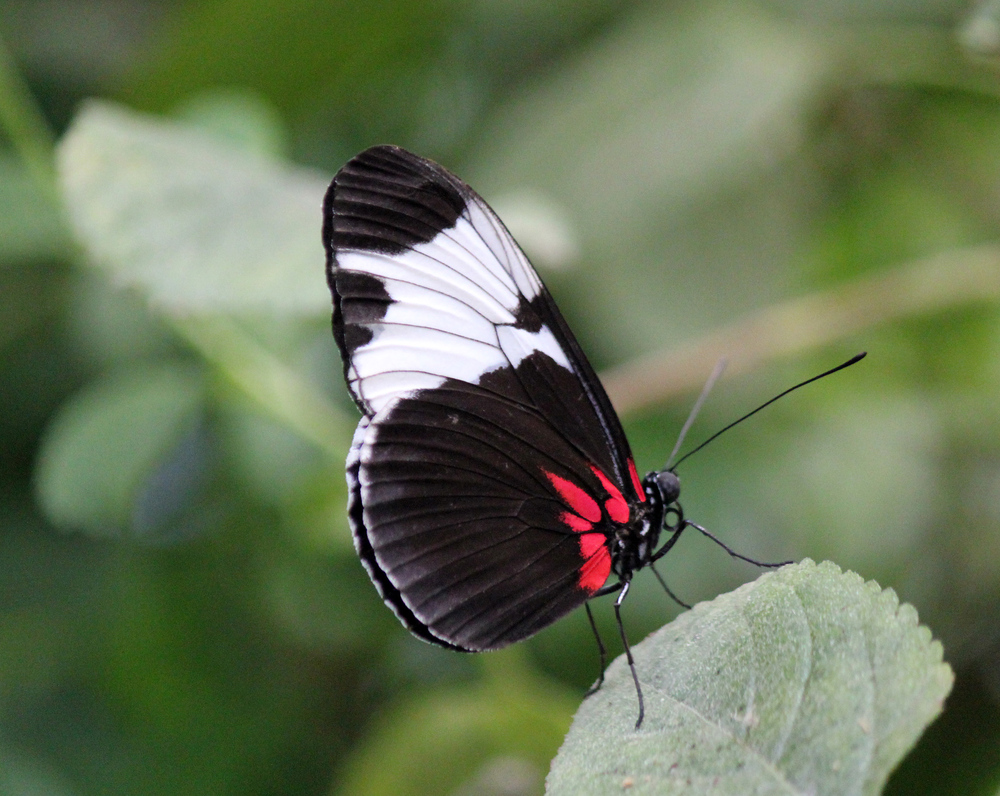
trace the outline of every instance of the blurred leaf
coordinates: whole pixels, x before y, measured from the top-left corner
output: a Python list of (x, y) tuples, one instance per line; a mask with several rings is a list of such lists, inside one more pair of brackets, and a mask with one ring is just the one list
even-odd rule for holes
[[(281, 511), (283, 527), (315, 559), (318, 554), (346, 554), (353, 562), (356, 558), (345, 509), (347, 490), (344, 474), (344, 453), (349, 443), (347, 439), (331, 440), (330, 454), (326, 456), (287, 426), (246, 407), (240, 402), (227, 402), (216, 416), (214, 424), (226, 446), (227, 469), (243, 489), (249, 490), (256, 499)], [(337, 444), (337, 453), (331, 450)]]
[[(348, 765), (340, 786), (334, 791), (340, 796), (418, 796), (453, 793), (474, 796), (508, 793), (518, 796), (540, 791), (542, 777), (565, 732), (572, 703), (560, 693), (536, 688), (514, 679), (505, 683), (424, 695), (388, 715), (364, 742)], [(490, 787), (498, 769), (517, 781), (525, 783), (525, 787), (506, 791)], [(510, 653), (486, 653), (497, 658)]]
[(979, 0), (967, 14), (958, 29), (958, 38), (961, 45), (974, 57), (996, 60), (1000, 55), (1000, 4), (995, 0)]
[[(640, 8), (577, 61), (570, 62), (497, 112), (496, 132), (484, 142), (476, 168), (483, 185), (513, 186), (549, 182), (599, 227), (589, 232), (595, 238), (612, 230), (632, 236), (644, 233), (649, 219), (677, 209), (720, 184), (731, 186), (770, 165), (772, 159), (798, 144), (805, 101), (827, 72), (829, 54), (801, 31), (751, 7), (744, 9), (723, 3), (711, 3), (700, 13), (684, 13), (659, 5)], [(607, 151), (618, 151), (621, 157), (608, 159)], [(613, 234), (605, 246), (619, 242)]]
[(275, 108), (260, 96), (248, 91), (224, 90), (217, 89), (203, 92), (184, 100), (175, 110), (181, 119), (207, 132), (212, 133), (232, 146), (258, 155), (279, 158), (286, 154), (287, 147), (286, 132), (281, 119)]
[(136, 286), (157, 306), (173, 313), (255, 311), (319, 313), (328, 311), (329, 299), (323, 277), (324, 256), (320, 239), (321, 205), (327, 179), (220, 145), (218, 138), (176, 124), (152, 119), (106, 103), (90, 103), (82, 110), (58, 149), (60, 184), (75, 234), (94, 263), (107, 271), (116, 284)]
[(150, 478), (190, 428), (202, 401), (201, 379), (187, 368), (172, 364), (158, 367), (136, 367), (92, 384), (63, 405), (48, 428), (38, 456), (36, 486), (40, 503), (54, 524), (101, 535), (127, 528), (144, 499), (149, 499)]
[(22, 75), (4, 40), (0, 39), (0, 131), (17, 152), (24, 167), (31, 172), (38, 188), (50, 201), (54, 198), (52, 164), (53, 134), (29, 86)]
[(629, 793), (751, 793), (878, 794), (894, 767), (940, 710), (954, 678), (948, 665), (941, 662), (942, 650), (908, 605), (900, 605), (894, 593), (827, 563), (818, 566), (809, 560), (777, 571), (708, 603), (702, 603), (634, 648), (637, 669), (644, 687), (647, 714), (641, 730), (635, 731), (635, 689), (623, 657), (611, 664), (603, 689), (583, 703), (548, 779), (548, 794), (608, 794), (629, 786)]

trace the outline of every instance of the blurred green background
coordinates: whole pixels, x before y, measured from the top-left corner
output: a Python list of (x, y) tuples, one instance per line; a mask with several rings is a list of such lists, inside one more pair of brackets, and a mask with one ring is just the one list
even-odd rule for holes
[[(458, 0), (158, 0), (1, 0), (0, 26), (0, 794), (537, 794), (578, 701), (597, 672), (593, 640), (579, 611), (517, 648), (477, 657), (448, 653), (412, 639), (382, 604), (353, 553), (344, 508), (343, 460), (355, 421), (332, 338), (319, 237), (322, 185), (357, 150), (393, 142), (445, 163), (493, 204), (532, 257), (618, 404), (641, 471), (661, 467), (700, 384), (723, 352), (732, 363), (691, 433), (692, 444), (782, 388), (866, 348), (866, 362), (784, 401), (683, 465), (685, 512), (749, 556), (830, 559), (898, 591), (942, 641), (958, 680), (945, 712), (894, 776), (889, 793), (996, 794), (1000, 780), (1000, 4), (936, 0), (716, 2)], [(688, 602), (708, 599), (758, 575), (704, 540), (686, 537), (663, 563), (668, 583)], [(678, 613), (651, 577), (640, 577), (624, 611), (635, 641)], [(611, 605), (595, 605), (606, 640), (614, 641)], [(71, 128), (58, 171), (51, 147)], [(95, 106), (75, 117), (88, 96), (121, 104)]]

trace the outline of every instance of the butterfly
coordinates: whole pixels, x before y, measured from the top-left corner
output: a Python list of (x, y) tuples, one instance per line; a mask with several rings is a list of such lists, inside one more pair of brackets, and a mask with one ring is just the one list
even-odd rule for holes
[(595, 597), (618, 591), (615, 611), (639, 700), (639, 727), (643, 716), (642, 692), (618, 611), (635, 573), (665, 556), (688, 526), (711, 534), (685, 519), (679, 503), (680, 481), (671, 468), (639, 476), (623, 428), (597, 376), (541, 279), (500, 219), (472, 188), (441, 166), (395, 146), (375, 146), (354, 157), (335, 175), (324, 201), (323, 239), (327, 256), (326, 273), (333, 300), (333, 334), (342, 355), (347, 386), (362, 415), (347, 458), (348, 513), (357, 552), (383, 599), (412, 633), (429, 642), (458, 651), (492, 651), (529, 637)]

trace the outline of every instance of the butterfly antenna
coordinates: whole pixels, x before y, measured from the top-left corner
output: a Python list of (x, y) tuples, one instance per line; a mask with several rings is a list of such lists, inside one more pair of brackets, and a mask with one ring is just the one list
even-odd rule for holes
[(795, 562), (790, 560), (779, 562), (762, 562), (743, 555), (735, 551), (714, 535), (698, 524), (689, 521), (685, 521), (687, 526), (694, 528), (723, 549), (732, 557), (746, 562), (762, 568), (778, 568)]
[(671, 463), (678, 452), (689, 430), (700, 411), (715, 383), (720, 378), (728, 363), (727, 358), (722, 358), (718, 362), (706, 382), (699, 396), (691, 410), (681, 430), (674, 447), (669, 456), (664, 469), (671, 470)]
[(865, 357), (867, 352), (861, 352), (845, 362), (833, 368), (799, 383), (785, 390), (746, 414), (721, 429), (682, 457), (674, 464), (672, 469), (676, 469), (683, 461), (702, 449), (722, 434), (751, 417), (755, 414), (784, 396), (808, 384), (823, 378), (857, 363)]

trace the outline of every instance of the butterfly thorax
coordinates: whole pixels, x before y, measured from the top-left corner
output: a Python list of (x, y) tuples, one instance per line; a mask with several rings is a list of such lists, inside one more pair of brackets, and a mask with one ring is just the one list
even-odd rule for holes
[(649, 564), (657, 550), (660, 535), (663, 530), (673, 531), (683, 519), (679, 503), (680, 483), (678, 477), (672, 471), (653, 471), (643, 479), (642, 484), (646, 499), (634, 509), (632, 520), (616, 529), (612, 542), (612, 570), (621, 581), (628, 582), (634, 573)]

